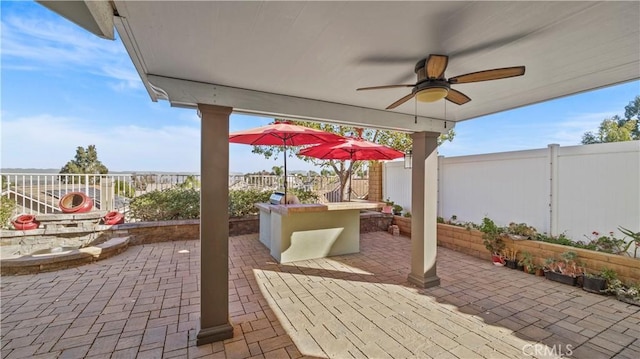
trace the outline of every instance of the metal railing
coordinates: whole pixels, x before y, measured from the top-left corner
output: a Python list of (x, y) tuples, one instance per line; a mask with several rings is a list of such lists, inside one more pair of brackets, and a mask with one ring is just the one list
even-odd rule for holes
[[(95, 207), (101, 210), (127, 212), (130, 201), (134, 198), (148, 192), (176, 187), (189, 187), (200, 188), (200, 175), (194, 174), (67, 174), (37, 173), (2, 173), (0, 177), (0, 195), (13, 199), (17, 205), (17, 213), (43, 214), (60, 213), (58, 205), (60, 199), (66, 194), (72, 192), (82, 192), (92, 199)], [(337, 176), (291, 175), (286, 176), (289, 189), (299, 188), (317, 193), (320, 203), (340, 201), (340, 183)], [(274, 175), (229, 175), (229, 189), (247, 189), (251, 188), (272, 191), (283, 189), (283, 177)], [(352, 198), (364, 198), (368, 193), (368, 180), (354, 178), (352, 182)]]

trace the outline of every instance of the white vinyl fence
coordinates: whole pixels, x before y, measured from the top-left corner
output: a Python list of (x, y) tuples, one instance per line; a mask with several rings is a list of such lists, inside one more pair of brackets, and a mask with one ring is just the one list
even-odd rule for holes
[[(640, 231), (640, 141), (625, 142), (563, 147), (551, 145), (544, 149), (445, 158), (439, 156), (438, 215), (448, 220), (454, 214), (458, 221), (479, 223), (487, 215), (499, 225), (506, 225), (512, 222), (525, 222), (543, 232), (555, 235), (565, 233), (570, 239), (587, 241), (593, 230), (605, 235), (612, 231), (617, 238), (624, 237), (616, 228), (623, 226), (635, 232)], [(402, 162), (388, 162), (383, 167), (383, 194), (410, 211), (410, 169), (404, 169)]]

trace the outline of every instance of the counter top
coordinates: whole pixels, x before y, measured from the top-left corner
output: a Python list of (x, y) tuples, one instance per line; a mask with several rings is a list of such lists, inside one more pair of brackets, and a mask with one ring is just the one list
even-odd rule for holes
[(326, 211), (349, 210), (358, 210), (382, 208), (385, 204), (381, 202), (363, 201), (352, 201), (350, 202), (339, 202), (323, 204), (300, 204), (278, 205), (274, 205), (266, 203), (258, 203), (254, 205), (261, 210), (278, 213), (282, 215), (297, 213), (322, 212)]

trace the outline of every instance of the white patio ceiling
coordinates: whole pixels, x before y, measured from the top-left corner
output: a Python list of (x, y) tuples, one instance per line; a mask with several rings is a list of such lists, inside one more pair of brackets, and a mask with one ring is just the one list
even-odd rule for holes
[[(640, 78), (640, 2), (261, 2), (219, 2), (115, 1), (117, 29), (153, 99), (164, 98), (179, 106), (194, 106), (199, 102), (234, 107), (235, 111), (287, 117), (344, 122), (410, 131), (425, 130), (444, 131), (442, 120), (455, 122)], [(414, 64), (431, 53), (450, 55), (446, 77), (493, 68), (526, 65), (526, 73), (523, 77), (452, 86), (470, 96), (473, 101), (461, 106), (450, 103), (444, 101), (417, 104), (418, 124), (414, 124), (415, 101), (411, 100), (390, 112), (383, 108), (411, 91), (407, 88), (355, 92), (358, 87), (415, 82)]]

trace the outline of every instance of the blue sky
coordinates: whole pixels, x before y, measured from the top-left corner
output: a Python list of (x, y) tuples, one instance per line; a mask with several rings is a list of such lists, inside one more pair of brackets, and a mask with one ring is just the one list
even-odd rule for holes
[[(112, 171), (160, 171), (197, 172), (199, 168), (199, 119), (194, 110), (171, 108), (167, 101), (151, 102), (121, 42), (104, 40), (88, 33), (36, 3), (1, 1), (1, 125), (1, 168), (60, 168), (74, 156), (76, 146), (97, 145), (100, 160)], [(455, 141), (441, 145), (440, 155), (451, 156), (541, 148), (556, 142), (563, 146), (578, 145), (584, 131), (595, 130), (603, 118), (624, 114), (624, 108), (640, 91), (640, 81), (627, 83), (458, 123)], [(282, 159), (268, 160), (251, 152), (251, 146), (231, 144), (230, 172), (252, 172), (281, 165)], [(231, 131), (268, 124), (272, 119), (233, 114), (231, 121)], [(289, 170), (312, 170), (312, 165), (292, 158), (288, 163)]]

